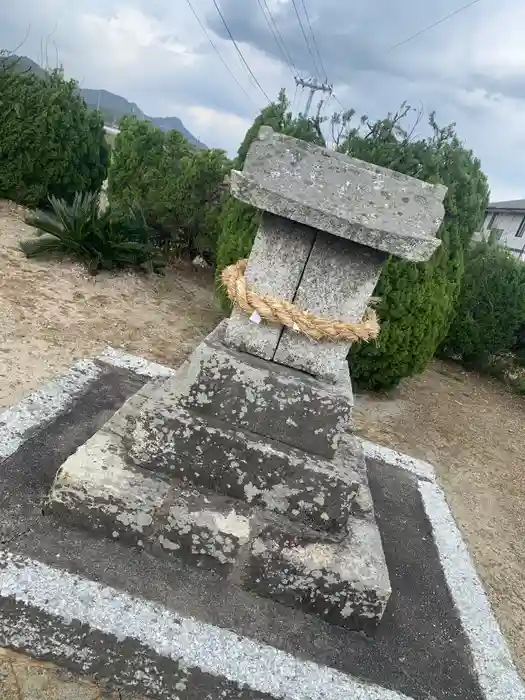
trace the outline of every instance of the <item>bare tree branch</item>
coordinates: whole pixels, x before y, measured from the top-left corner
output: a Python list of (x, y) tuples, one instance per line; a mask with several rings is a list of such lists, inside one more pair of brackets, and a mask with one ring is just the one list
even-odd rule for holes
[(26, 42), (29, 36), (31, 28), (31, 24), (28, 24), (25, 36), (24, 37), (20, 43), (12, 50), (7, 52), (9, 56), (11, 56), (16, 55), (18, 51)]

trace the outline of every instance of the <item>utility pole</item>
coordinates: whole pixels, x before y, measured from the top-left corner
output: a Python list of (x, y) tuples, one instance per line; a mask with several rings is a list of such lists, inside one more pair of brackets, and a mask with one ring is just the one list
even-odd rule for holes
[(304, 114), (305, 118), (307, 118), (311, 107), (314, 95), (316, 91), (321, 91), (324, 93), (328, 93), (331, 95), (333, 91), (333, 85), (325, 83), (319, 83), (315, 78), (308, 80), (301, 78), (295, 77), (296, 86), (303, 88), (307, 88), (310, 90)]

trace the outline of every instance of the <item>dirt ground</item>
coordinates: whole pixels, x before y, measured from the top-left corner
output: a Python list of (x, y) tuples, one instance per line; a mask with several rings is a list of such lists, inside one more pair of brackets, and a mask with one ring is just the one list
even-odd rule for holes
[(109, 345), (154, 360), (177, 366), (208, 331), (212, 329), (220, 317), (213, 300), (213, 273), (209, 270), (195, 270), (189, 265), (180, 264), (168, 270), (165, 276), (140, 276), (133, 273), (102, 273), (95, 277), (89, 275), (81, 265), (71, 262), (27, 260), (19, 248), (19, 240), (34, 236), (34, 230), (23, 223), (21, 210), (0, 200), (0, 407), (9, 405), (46, 380), (65, 372), (75, 360), (95, 355)]
[[(421, 376), (408, 381), (390, 397), (358, 396), (355, 414), (358, 433), (378, 442), (434, 463), (456, 519), (465, 536), (522, 673), (525, 675), (525, 478), (523, 474), (525, 447), (525, 398), (512, 394), (497, 381), (471, 374), (454, 365), (436, 362)], [(180, 266), (169, 271), (165, 277), (143, 278), (130, 274), (89, 276), (75, 263), (27, 261), (18, 248), (18, 241), (32, 232), (20, 219), (19, 211), (0, 201), (0, 406), (8, 406), (44, 381), (65, 372), (76, 359), (93, 356), (109, 344), (169, 365), (178, 365), (220, 317), (213, 303), (211, 273)]]
[(423, 375), (406, 381), (393, 397), (358, 396), (354, 414), (358, 433), (376, 442), (426, 460), (434, 464), (455, 518), (464, 535), (521, 672), (525, 675), (525, 400), (492, 379), (467, 372), (453, 363), (435, 362)]
[(65, 670), (48, 663), (33, 660), (23, 655), (6, 650), (0, 648), (0, 694), (1, 700), (142, 700), (138, 696), (126, 693), (105, 691), (95, 684), (84, 678), (79, 678)]

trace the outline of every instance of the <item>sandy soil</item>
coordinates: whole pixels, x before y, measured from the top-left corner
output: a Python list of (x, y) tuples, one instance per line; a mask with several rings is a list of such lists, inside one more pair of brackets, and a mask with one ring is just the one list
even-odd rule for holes
[(112, 692), (106, 691), (96, 684), (85, 678), (81, 678), (53, 664), (37, 661), (23, 655), (4, 649), (0, 649), (0, 696), (2, 700), (142, 700), (138, 696), (124, 692)]
[[(373, 440), (434, 463), (455, 516), (465, 536), (521, 670), (525, 675), (525, 478), (523, 474), (525, 447), (525, 398), (514, 395), (494, 380), (467, 373), (453, 364), (436, 363), (420, 377), (409, 380), (392, 396), (384, 398), (358, 396), (355, 414), (358, 431)], [(21, 222), (19, 211), (0, 201), (0, 406), (9, 405), (50, 377), (64, 373), (75, 359), (93, 356), (108, 344), (175, 367), (220, 318), (212, 300), (212, 274), (180, 267), (169, 271), (166, 277), (144, 278), (131, 274), (88, 276), (81, 267), (73, 263), (27, 261), (18, 248), (19, 239), (31, 235), (31, 230)]]
[(495, 380), (469, 373), (451, 363), (437, 362), (421, 376), (409, 380), (390, 398), (358, 396), (355, 415), (358, 432), (377, 442), (434, 463), (454, 515), (465, 537), (522, 674), (525, 676), (525, 415), (525, 398), (511, 393)]
[(94, 277), (88, 275), (83, 267), (73, 262), (27, 260), (19, 248), (19, 240), (34, 236), (34, 230), (22, 222), (22, 210), (0, 200), (0, 407), (9, 405), (45, 380), (65, 372), (76, 359), (93, 356), (109, 345), (176, 367), (207, 332), (213, 328), (220, 316), (213, 299), (213, 276), (210, 270), (193, 270), (191, 266), (181, 264), (169, 270), (165, 276), (141, 276), (134, 273), (104, 273)]

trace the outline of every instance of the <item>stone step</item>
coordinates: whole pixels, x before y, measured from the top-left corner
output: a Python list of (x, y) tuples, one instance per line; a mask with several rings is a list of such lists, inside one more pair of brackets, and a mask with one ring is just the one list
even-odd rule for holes
[[(179, 394), (179, 405), (193, 410), (203, 416), (222, 420), (226, 415), (232, 427), (236, 427), (330, 459), (334, 457), (342, 435), (349, 429), (353, 401), (349, 384), (348, 391), (338, 391), (307, 375), (278, 365), (265, 363), (255, 357), (228, 349), (212, 337), (202, 344), (195, 353), (188, 370), (191, 383), (182, 396), (176, 379), (166, 382), (163, 393), (163, 404), (172, 405)], [(212, 335), (221, 338), (220, 330)]]
[(90, 528), (108, 537), (119, 538), (159, 556), (186, 558), (193, 565), (214, 569), (244, 587), (287, 604), (313, 612), (330, 622), (356, 629), (371, 630), (381, 619), (390, 591), (380, 538), (374, 522), (349, 518), (344, 531), (337, 536), (319, 532), (246, 503), (152, 475), (125, 462), (123, 441), (118, 435), (102, 429), (76, 451), (59, 469), (49, 495), (45, 509), (77, 525)]
[(264, 362), (253, 356), (228, 349), (221, 343), (222, 331), (220, 326), (196, 351), (187, 370), (183, 388), (180, 376), (165, 383), (161, 395), (156, 396), (159, 406), (170, 406), (177, 402), (183, 407), (191, 409), (203, 416), (222, 420), (226, 415), (232, 427), (236, 427), (330, 459), (334, 457), (342, 435), (348, 430), (353, 402), (349, 383), (339, 391), (305, 374), (277, 365)]
[(167, 475), (276, 512), (327, 531), (335, 531), (343, 527), (351, 512), (363, 479), (352, 467), (334, 463), (273, 441), (263, 440), (251, 433), (229, 429), (221, 422), (201, 417), (176, 405), (166, 405), (161, 409), (154, 400), (143, 405), (131, 422), (131, 428), (125, 439), (129, 457), (136, 466)]
[(226, 572), (232, 569), (238, 550), (251, 539), (250, 510), (248, 505), (210, 492), (202, 492), (187, 486), (183, 488), (155, 475), (151, 475), (125, 462), (119, 437), (102, 430), (85, 443), (62, 466), (58, 471), (48, 498), (46, 509), (77, 524), (85, 525), (114, 539), (122, 539), (134, 545), (145, 548), (156, 554), (175, 554), (191, 559), (193, 564)]
[(346, 537), (340, 542), (313, 540), (303, 535), (284, 532), (270, 525), (252, 541), (248, 575), (245, 580), (248, 586), (259, 594), (318, 615), (331, 623), (372, 633), (381, 619), (391, 594), (390, 580), (384, 558), (379, 530), (374, 522), (352, 518), (348, 523)]

